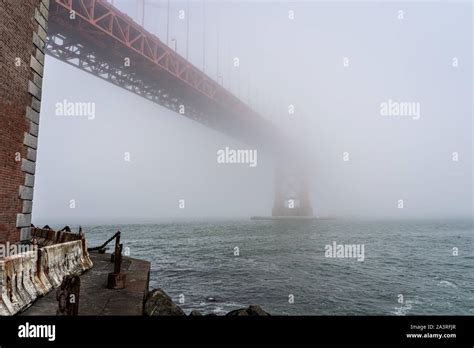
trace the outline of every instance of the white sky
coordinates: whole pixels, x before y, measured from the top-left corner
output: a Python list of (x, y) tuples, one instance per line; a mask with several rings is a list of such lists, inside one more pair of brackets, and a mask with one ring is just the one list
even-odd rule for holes
[[(472, 2), (433, 3), (321, 2), (235, 2), (208, 2), (206, 6), (206, 71), (215, 79), (218, 73), (223, 75), (224, 85), (289, 132), (298, 135), (308, 148), (307, 166), (311, 176), (311, 195), (316, 215), (379, 217), (454, 217), (472, 215), (472, 60)], [(198, 217), (244, 217), (270, 214), (273, 201), (273, 159), (263, 152), (258, 153), (258, 167), (250, 168), (246, 165), (217, 165), (215, 151), (226, 147), (243, 148), (247, 146), (48, 56), (46, 60), (33, 214), (33, 223), (146, 222), (161, 218)], [(189, 58), (202, 69), (202, 2), (192, 1), (190, 5), (190, 33)], [(145, 26), (166, 41), (166, 1), (147, 1)], [(380, 115), (380, 103), (388, 100), (420, 103), (420, 120)], [(55, 116), (55, 104), (66, 100), (74, 102), (94, 102), (96, 107), (96, 119)], [(170, 37), (177, 40), (179, 52), (185, 56), (186, 22), (178, 20), (178, 11), (186, 8), (186, 2), (171, 1)], [(117, 6), (139, 21), (135, 1), (117, 1)], [(232, 69), (232, 57), (240, 57), (241, 69)], [(296, 115), (287, 115), (288, 104), (295, 104)], [(186, 199), (186, 209), (178, 209), (178, 199)], [(124, 152), (131, 152), (131, 163), (123, 160)], [(459, 152), (459, 162), (452, 162), (452, 152)], [(295, 20), (288, 20), (288, 10), (294, 10)], [(404, 209), (397, 209), (398, 199), (404, 199)], [(457, 69), (452, 66), (454, 56), (460, 61)], [(343, 67), (343, 57), (349, 58), (349, 67)], [(77, 202), (74, 210), (69, 207), (71, 198)], [(343, 152), (348, 152), (350, 161), (343, 161)], [(404, 20), (398, 20), (399, 10), (403, 10)]]

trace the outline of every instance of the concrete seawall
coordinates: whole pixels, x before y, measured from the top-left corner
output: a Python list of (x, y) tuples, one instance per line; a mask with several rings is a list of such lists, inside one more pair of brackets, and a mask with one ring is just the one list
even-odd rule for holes
[[(114, 264), (111, 260), (111, 254), (103, 254), (96, 252), (91, 252), (90, 257), (94, 263), (94, 267), (81, 275), (80, 280), (81, 280), (79, 305), (78, 315), (105, 316), (121, 316), (125, 315), (130, 316), (139, 316), (143, 315), (143, 310), (144, 302), (148, 294), (149, 279), (150, 271), (150, 262), (123, 256), (122, 263), (122, 271), (126, 274), (127, 280), (125, 289), (113, 290), (107, 288), (107, 277), (108, 273), (113, 272)], [(33, 305), (18, 315), (25, 316), (30, 316), (45, 315), (54, 316), (58, 307), (55, 291), (52, 291), (43, 297), (39, 298)]]
[[(46, 237), (36, 238), (43, 244), (31, 244), (32, 250), (9, 256), (0, 259), (0, 315), (13, 315), (26, 309), (39, 297), (43, 296), (60, 285), (64, 276), (69, 275), (79, 275), (93, 266), (87, 250), (87, 244), (84, 238), (77, 234), (37, 229), (33, 229), (32, 236), (34, 237), (46, 235)], [(63, 240), (71, 240), (66, 242)]]

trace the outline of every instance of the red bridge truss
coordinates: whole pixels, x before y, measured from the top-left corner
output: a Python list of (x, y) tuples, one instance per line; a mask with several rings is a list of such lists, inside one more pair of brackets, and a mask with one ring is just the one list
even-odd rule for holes
[(240, 138), (261, 139), (263, 135), (274, 131), (269, 131), (273, 126), (238, 98), (165, 44), (156, 36), (150, 33), (132, 19), (104, 0), (56, 0), (51, 3), (46, 53), (114, 84), (204, 124)]
[[(298, 152), (280, 131), (247, 105), (161, 41), (158, 37), (150, 33), (126, 15), (104, 0), (56, 0), (51, 2), (48, 35), (45, 45), (48, 54), (58, 59), (192, 119), (254, 145), (263, 145), (278, 155), (283, 166), (289, 166), (294, 169), (290, 162), (295, 162), (294, 154)], [(307, 193), (308, 189), (304, 173), (296, 168), (296, 174), (278, 170), (276, 178), (275, 205), (273, 211), (273, 216), (312, 216), (312, 211)], [(295, 209), (288, 202), (296, 204)]]

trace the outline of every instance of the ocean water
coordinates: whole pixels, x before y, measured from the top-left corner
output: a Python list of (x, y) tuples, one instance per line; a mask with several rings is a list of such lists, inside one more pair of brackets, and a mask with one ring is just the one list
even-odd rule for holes
[[(261, 221), (237, 220), (233, 221), (200, 221), (168, 222), (146, 225), (84, 226), (90, 246), (98, 246), (119, 229), (122, 233), (122, 241), (132, 257), (147, 259), (152, 263), (150, 286), (163, 288), (177, 303), (184, 300), (180, 305), (187, 313), (194, 309), (207, 313), (223, 314), (231, 310), (257, 303), (274, 315), (474, 315), (474, 234), (471, 220), (427, 221), (370, 221), (340, 220), (292, 221)], [(356, 244), (364, 246), (364, 259), (326, 257), (326, 245), (339, 244)], [(453, 255), (456, 247), (459, 255)], [(235, 255), (237, 246), (239, 255)]]

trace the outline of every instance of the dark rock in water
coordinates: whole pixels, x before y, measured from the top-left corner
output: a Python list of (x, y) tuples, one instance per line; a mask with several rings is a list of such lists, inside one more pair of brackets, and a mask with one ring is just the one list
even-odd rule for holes
[(204, 316), (217, 316), (217, 314), (213, 313), (209, 313)]
[(189, 315), (190, 316), (202, 316), (202, 313), (197, 310), (193, 310)]
[(184, 316), (186, 315), (184, 311), (172, 301), (172, 300), (163, 290), (158, 288), (151, 291), (148, 296), (144, 308), (144, 314), (150, 316)]
[(258, 305), (250, 305), (249, 307), (245, 308), (234, 310), (226, 314), (226, 316), (270, 316), (270, 314), (266, 312)]

